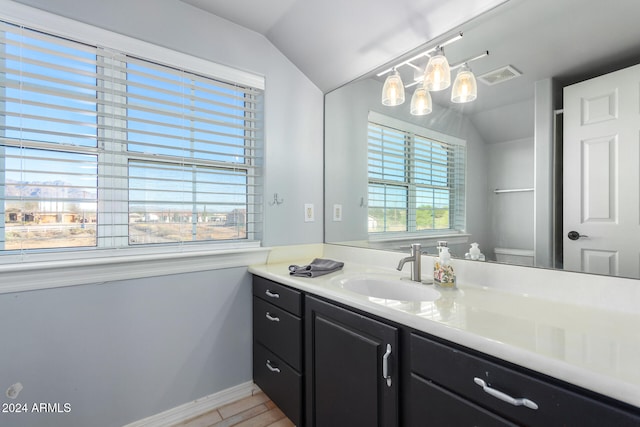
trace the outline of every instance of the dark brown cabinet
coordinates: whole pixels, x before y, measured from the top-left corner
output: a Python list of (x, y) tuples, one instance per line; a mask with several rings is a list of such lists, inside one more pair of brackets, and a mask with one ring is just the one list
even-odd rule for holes
[(253, 288), (254, 298), (253, 316), (254, 338), (253, 372), (255, 382), (297, 426), (320, 427), (393, 427), (401, 425), (408, 427), (511, 427), (515, 426), (540, 427), (600, 427), (605, 426), (640, 427), (640, 409), (473, 350), (319, 297), (255, 276)]
[(305, 349), (307, 370), (306, 395), (306, 425), (316, 427), (354, 426), (381, 427), (398, 426), (398, 376), (396, 367), (398, 343), (398, 328), (307, 295), (305, 299), (306, 343)]
[(640, 416), (637, 410), (583, 393), (551, 379), (525, 372), (478, 353), (472, 354), (458, 346), (412, 332), (409, 339), (411, 381), (410, 398), (410, 426), (437, 426), (446, 424), (432, 422), (427, 414), (439, 414), (443, 420), (450, 418), (459, 421), (447, 425), (466, 426), (503, 426), (514, 425), (539, 427), (600, 427), (604, 426), (629, 427), (640, 425)]
[(303, 346), (302, 295), (299, 291), (259, 277), (254, 277), (253, 284), (253, 347), (253, 377), (255, 382), (287, 416), (291, 421), (300, 426), (303, 420), (303, 386), (304, 382), (303, 365)]
[(452, 426), (461, 427), (465, 426), (484, 427), (516, 427), (517, 424), (512, 423), (489, 411), (464, 399), (442, 387), (413, 373), (410, 380), (410, 390), (409, 403), (410, 410), (406, 427)]

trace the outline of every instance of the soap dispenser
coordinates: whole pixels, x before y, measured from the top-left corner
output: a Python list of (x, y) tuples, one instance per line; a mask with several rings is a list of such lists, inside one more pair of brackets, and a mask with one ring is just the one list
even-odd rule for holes
[(471, 246), (469, 252), (465, 254), (465, 259), (476, 260), (485, 261), (485, 256), (481, 252), (478, 243), (473, 242), (475, 243), (471, 243)]
[(440, 248), (440, 253), (434, 264), (434, 283), (438, 286), (445, 288), (455, 288), (455, 276), (453, 268), (451, 264), (451, 255), (448, 247), (445, 246)]

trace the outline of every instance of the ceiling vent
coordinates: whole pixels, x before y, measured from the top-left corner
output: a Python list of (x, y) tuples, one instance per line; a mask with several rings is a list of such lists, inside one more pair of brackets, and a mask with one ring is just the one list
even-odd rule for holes
[(493, 85), (498, 84), (522, 75), (523, 74), (510, 65), (508, 65), (489, 72), (482, 75), (477, 78), (481, 81), (487, 85)]

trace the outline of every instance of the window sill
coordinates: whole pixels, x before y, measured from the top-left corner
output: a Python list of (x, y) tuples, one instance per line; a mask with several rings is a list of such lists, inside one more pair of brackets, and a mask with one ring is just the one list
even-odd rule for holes
[(417, 232), (415, 233), (399, 233), (390, 235), (386, 234), (385, 235), (369, 236), (368, 247), (373, 248), (387, 250), (392, 250), (409, 251), (411, 243), (420, 243), (423, 248), (423, 254), (429, 248), (435, 248), (438, 241), (446, 241), (449, 246), (457, 244), (465, 244), (469, 243), (470, 234), (460, 233), (448, 233), (426, 234)]
[(384, 243), (407, 242), (420, 242), (424, 244), (436, 245), (438, 241), (444, 240), (451, 244), (463, 243), (467, 243), (470, 236), (470, 234), (460, 233), (423, 233), (417, 232), (415, 233), (400, 233), (394, 234), (386, 233), (382, 233), (378, 235), (369, 234), (369, 241), (373, 243)]
[(102, 284), (108, 282), (166, 275), (246, 266), (253, 264), (266, 262), (269, 249), (249, 244), (245, 246), (237, 246), (231, 249), (209, 249), (201, 248), (176, 252), (155, 253), (130, 250), (99, 251), (100, 257), (92, 251), (74, 253), (76, 259), (38, 260), (0, 265), (0, 294), (88, 284)]

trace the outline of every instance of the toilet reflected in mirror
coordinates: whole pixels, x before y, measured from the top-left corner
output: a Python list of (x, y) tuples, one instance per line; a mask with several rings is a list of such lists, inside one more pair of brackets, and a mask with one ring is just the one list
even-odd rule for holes
[(501, 263), (518, 265), (523, 266), (534, 266), (534, 251), (532, 250), (519, 249), (507, 248), (494, 248), (495, 253), (497, 262)]

